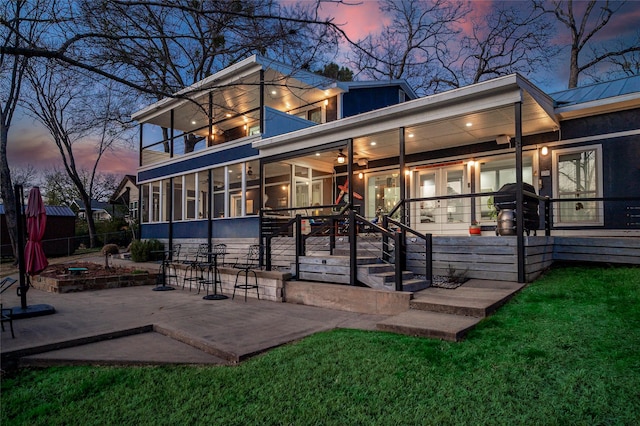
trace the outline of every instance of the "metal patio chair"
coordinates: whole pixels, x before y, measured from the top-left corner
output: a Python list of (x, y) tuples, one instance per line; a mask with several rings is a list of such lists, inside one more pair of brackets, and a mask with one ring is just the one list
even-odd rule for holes
[[(244, 289), (245, 295), (245, 301), (246, 303), (248, 289), (256, 289), (257, 298), (259, 299), (259, 288), (258, 286), (256, 269), (259, 269), (260, 257), (262, 253), (262, 246), (258, 245), (251, 245), (245, 259), (239, 259), (233, 266), (234, 269), (238, 269), (236, 276), (232, 298), (232, 300), (235, 296), (236, 289)], [(245, 274), (245, 279), (244, 284), (238, 284), (239, 275), (243, 273)], [(249, 284), (248, 275), (253, 274), (255, 282), (254, 284)]]

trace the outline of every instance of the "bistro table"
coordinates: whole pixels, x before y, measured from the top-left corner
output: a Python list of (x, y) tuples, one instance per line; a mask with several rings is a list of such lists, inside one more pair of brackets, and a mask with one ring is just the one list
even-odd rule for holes
[(168, 265), (172, 251), (170, 250), (159, 250), (155, 251), (151, 251), (152, 254), (162, 254), (163, 258), (161, 265), (162, 277), (161, 283), (157, 283), (159, 284), (151, 290), (155, 291), (166, 291), (175, 290), (175, 288), (170, 286), (166, 285), (166, 281), (167, 277), (166, 273), (166, 269)]
[[(224, 295), (221, 293), (217, 293), (217, 286), (219, 283), (222, 292), (222, 287), (221, 278), (218, 270), (217, 263), (217, 258), (220, 253), (216, 252), (207, 252), (206, 254), (208, 257), (208, 267), (207, 280), (203, 280), (201, 283), (207, 287), (207, 294), (202, 298), (205, 300), (221, 300), (228, 299), (228, 296)], [(210, 295), (208, 285), (213, 285), (214, 292)], [(211, 275), (213, 272), (213, 280), (211, 280)]]

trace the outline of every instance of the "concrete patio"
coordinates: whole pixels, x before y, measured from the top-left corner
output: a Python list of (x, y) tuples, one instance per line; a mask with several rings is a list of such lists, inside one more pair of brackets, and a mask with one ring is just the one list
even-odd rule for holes
[[(129, 365), (162, 364), (234, 364), (275, 347), (298, 340), (315, 333), (336, 328), (349, 328), (367, 330), (383, 330), (413, 335), (454, 340), (461, 340), (467, 331), (509, 299), (522, 285), (515, 283), (494, 283), (478, 280), (473, 280), (455, 290), (429, 289), (416, 293), (404, 312), (394, 315), (372, 314), (291, 303), (282, 303), (239, 297), (222, 300), (203, 300), (203, 294), (178, 288), (172, 291), (152, 291), (153, 286), (143, 286), (59, 294), (32, 289), (27, 294), (28, 305), (47, 304), (55, 307), (56, 313), (52, 315), (14, 320), (15, 340), (8, 329), (1, 336), (2, 370), (13, 367), (76, 364), (106, 364)], [(5, 307), (20, 306), (20, 300), (14, 288), (2, 294)], [(157, 270), (157, 264), (146, 264), (147, 268)]]

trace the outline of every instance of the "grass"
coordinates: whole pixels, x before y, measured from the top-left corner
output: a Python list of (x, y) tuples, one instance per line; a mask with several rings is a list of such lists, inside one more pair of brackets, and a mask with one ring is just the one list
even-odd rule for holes
[(338, 330), (322, 333), (272, 351), (235, 367), (72, 367), (26, 370), (2, 380), (1, 425), (219, 424), (224, 425), (273, 424), (386, 425), (462, 424), (635, 425), (640, 415), (640, 268), (569, 267), (556, 269), (529, 286), (493, 316), (485, 320), (460, 344), (377, 332)]

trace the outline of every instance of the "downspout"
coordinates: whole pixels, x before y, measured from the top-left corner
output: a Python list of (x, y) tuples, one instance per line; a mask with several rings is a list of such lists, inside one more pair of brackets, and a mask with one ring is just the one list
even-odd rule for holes
[(514, 104), (515, 114), (515, 126), (516, 170), (516, 183), (517, 187), (516, 196), (516, 229), (517, 251), (517, 274), (519, 283), (525, 283), (525, 264), (524, 231), (523, 192), (523, 176), (522, 169), (523, 165), (522, 150), (522, 102), (517, 102)]

